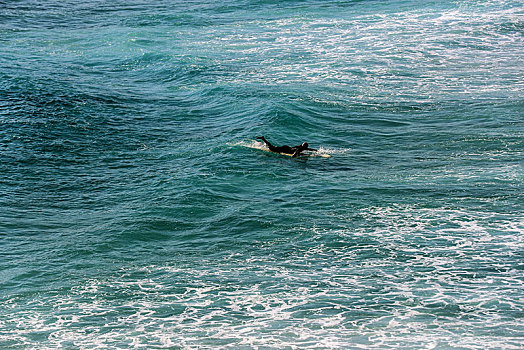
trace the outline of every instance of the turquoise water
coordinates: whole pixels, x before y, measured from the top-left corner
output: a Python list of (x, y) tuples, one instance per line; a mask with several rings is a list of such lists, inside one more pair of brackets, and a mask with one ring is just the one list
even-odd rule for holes
[[(0, 349), (256, 348), (295, 349), (399, 348), (518, 349), (524, 347), (524, 219), (523, 182), (524, 136), (524, 4), (520, 1), (271, 1), (82, 1), (0, 1)], [(255, 150), (254, 136), (263, 135), (276, 144), (298, 145), (304, 141), (332, 157), (290, 158)]]

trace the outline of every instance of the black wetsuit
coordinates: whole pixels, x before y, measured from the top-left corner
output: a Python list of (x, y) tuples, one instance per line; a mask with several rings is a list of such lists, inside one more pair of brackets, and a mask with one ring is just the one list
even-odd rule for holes
[(282, 153), (293, 154), (299, 147), (300, 146), (291, 147), (287, 145), (279, 146), (275, 146), (267, 142), (266, 144), (270, 150), (270, 151), (278, 153)]

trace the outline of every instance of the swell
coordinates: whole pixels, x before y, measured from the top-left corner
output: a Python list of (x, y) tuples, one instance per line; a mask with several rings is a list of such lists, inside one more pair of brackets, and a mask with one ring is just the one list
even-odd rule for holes
[[(442, 347), (485, 348), (520, 347), (522, 274), (522, 95), (520, 87), (521, 6), (518, 2), (416, 3), (412, 1), (390, 2), (251, 1), (229, 4), (205, 2), (119, 3), (90, 3), (6, 4), (0, 22), (1, 42), (7, 46), (0, 59), (0, 240), (4, 259), (0, 260), (0, 347), (14, 348), (207, 347), (343, 348), (347, 347), (420, 348)], [(294, 144), (304, 141), (331, 154), (332, 158), (289, 159), (239, 146), (262, 134), (278, 143)]]

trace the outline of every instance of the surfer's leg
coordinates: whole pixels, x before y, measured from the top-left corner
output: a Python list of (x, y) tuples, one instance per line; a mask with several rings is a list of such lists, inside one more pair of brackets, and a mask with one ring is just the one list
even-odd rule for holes
[(261, 140), (266, 144), (270, 151), (275, 152), (279, 152), (278, 148), (273, 145), (268, 141), (266, 140), (264, 136), (260, 136), (256, 138)]

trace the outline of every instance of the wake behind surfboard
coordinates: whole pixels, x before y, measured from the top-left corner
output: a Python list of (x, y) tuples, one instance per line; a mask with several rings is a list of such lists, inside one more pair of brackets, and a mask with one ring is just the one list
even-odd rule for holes
[[(292, 157), (292, 154), (284, 153), (278, 153), (270, 151), (263, 142), (251, 141), (253, 142), (241, 142), (235, 145), (255, 149), (266, 152), (283, 156)], [(307, 151), (300, 154), (297, 158), (310, 157), (315, 157), (330, 158), (331, 156), (330, 154), (324, 153), (321, 148), (320, 150), (311, 152), (312, 151)]]

